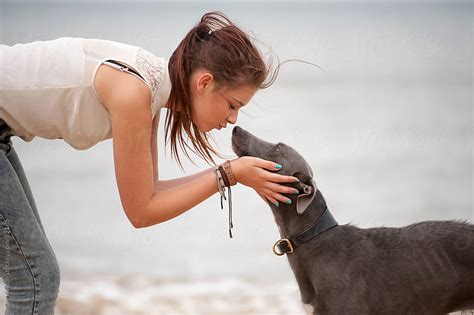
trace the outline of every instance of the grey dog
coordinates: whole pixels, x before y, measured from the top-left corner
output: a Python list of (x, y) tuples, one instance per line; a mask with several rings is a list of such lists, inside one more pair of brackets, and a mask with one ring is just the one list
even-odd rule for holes
[(302, 302), (309, 307), (312, 314), (441, 314), (474, 308), (474, 225), (458, 221), (425, 221), (398, 228), (385, 227), (362, 229), (349, 224), (338, 225), (328, 208), (326, 201), (316, 185), (311, 167), (297, 151), (285, 144), (267, 142), (236, 126), (232, 133), (232, 148), (237, 156), (252, 156), (282, 164), (283, 168), (277, 173), (297, 177), (301, 182), (287, 185), (298, 189), (300, 193), (284, 195), (292, 200), (292, 204), (281, 203), (278, 207), (269, 202), (282, 239), (274, 245), (276, 255), (286, 254), (299, 286)]

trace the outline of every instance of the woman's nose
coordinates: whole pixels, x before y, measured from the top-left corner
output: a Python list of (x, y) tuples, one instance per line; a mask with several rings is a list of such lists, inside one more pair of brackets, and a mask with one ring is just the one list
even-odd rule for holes
[(232, 112), (231, 113), (228, 117), (227, 120), (230, 124), (235, 124), (237, 120), (238, 114), (238, 112), (236, 111)]

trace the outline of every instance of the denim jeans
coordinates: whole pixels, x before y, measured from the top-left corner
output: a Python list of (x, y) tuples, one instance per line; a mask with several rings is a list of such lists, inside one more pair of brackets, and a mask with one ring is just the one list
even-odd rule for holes
[(6, 123), (0, 118), (0, 277), (4, 280), (7, 297), (6, 302), (6, 314), (22, 315), (27, 314), (54, 314), (54, 309), (59, 290), (60, 276), (60, 271), (57, 259), (44, 230), (39, 214), (22, 165), (10, 139), (13, 133)]

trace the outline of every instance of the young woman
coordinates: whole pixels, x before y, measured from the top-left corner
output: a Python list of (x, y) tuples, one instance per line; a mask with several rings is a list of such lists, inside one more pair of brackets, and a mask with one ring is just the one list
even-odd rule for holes
[[(148, 227), (173, 218), (192, 208), (222, 189), (222, 179), (227, 187), (239, 183), (253, 188), (264, 199), (274, 203), (289, 201), (283, 194), (294, 192), (283, 182), (294, 182), (297, 178), (274, 173), (282, 167), (273, 162), (251, 157), (242, 157), (226, 162), (226, 167), (217, 169), (211, 153), (219, 155), (209, 144), (207, 132), (236, 123), (239, 110), (249, 102), (258, 89), (267, 87), (273, 82), (264, 83), (270, 71), (256, 47), (252, 44), (248, 36), (220, 12), (211, 12), (204, 15), (181, 42), (168, 61), (136, 46), (105, 40), (64, 37), (52, 40), (0, 47), (0, 274), (6, 284), (7, 298), (7, 314), (53, 314), (61, 277), (59, 265), (45, 232), (22, 166), (10, 138), (15, 135), (29, 142), (36, 136), (48, 139), (62, 139), (75, 149), (84, 150), (103, 140), (112, 138), (116, 179), (123, 208), (132, 225), (137, 228)], [(157, 158), (157, 127), (162, 107), (168, 108), (165, 125), (165, 138), (170, 133), (172, 152), (181, 166), (177, 150), (177, 142), (189, 158), (184, 146), (183, 132), (189, 137), (198, 155), (215, 166), (190, 176), (169, 180), (159, 180)]]

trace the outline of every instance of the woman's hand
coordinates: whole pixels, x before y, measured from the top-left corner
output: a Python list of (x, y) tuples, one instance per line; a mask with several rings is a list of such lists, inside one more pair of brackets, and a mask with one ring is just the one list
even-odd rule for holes
[(252, 188), (258, 193), (263, 200), (267, 201), (266, 199), (276, 205), (280, 202), (288, 203), (292, 200), (280, 194), (283, 193), (288, 194), (297, 193), (294, 188), (278, 184), (278, 183), (289, 182), (293, 183), (298, 181), (298, 177), (281, 175), (269, 171), (267, 170), (277, 171), (279, 170), (274, 162), (255, 157), (244, 156), (230, 161), (232, 170), (234, 174), (236, 181)]

